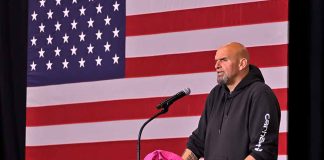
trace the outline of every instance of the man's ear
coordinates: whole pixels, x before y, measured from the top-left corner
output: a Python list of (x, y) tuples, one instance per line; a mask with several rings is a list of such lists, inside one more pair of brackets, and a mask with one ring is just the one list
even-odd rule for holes
[(246, 68), (248, 64), (247, 59), (245, 58), (241, 58), (243, 59), (240, 59), (239, 65), (239, 69), (240, 71)]

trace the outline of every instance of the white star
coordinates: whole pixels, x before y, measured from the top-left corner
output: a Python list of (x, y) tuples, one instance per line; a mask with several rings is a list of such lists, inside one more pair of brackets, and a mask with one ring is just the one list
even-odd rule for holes
[(63, 70), (65, 68), (68, 68), (68, 63), (70, 62), (66, 61), (66, 58), (64, 62), (62, 62), (63, 66)]
[(47, 70), (51, 69), (50, 70), (52, 69), (52, 64), (54, 64), (50, 62), (50, 59), (47, 64), (46, 62), (47, 68)]
[(93, 0), (89, 0), (89, 2), (91, 1), (95, 1)]
[(110, 25), (110, 22), (111, 18), (109, 18), (108, 14), (107, 17), (103, 20), (105, 21), (105, 25)]
[(82, 7), (83, 8), (79, 9), (80, 13), (80, 17), (81, 15), (85, 15), (85, 13), (86, 9), (82, 6)]
[(88, 53), (93, 53), (93, 49), (95, 48), (91, 45), (91, 42), (90, 45), (86, 48), (88, 49)]
[(112, 31), (114, 35), (113, 37), (115, 38), (116, 37), (120, 37), (118, 36), (119, 30), (117, 30), (116, 26), (114, 31)]
[(30, 64), (31, 68), (31, 71), (35, 70), (36, 72), (36, 68), (37, 64), (34, 63), (34, 60), (32, 64)]
[(88, 26), (88, 28), (93, 27), (94, 20), (93, 22), (92, 18), (90, 18), (88, 22), (87, 20)]
[(42, 49), (38, 52), (39, 54), (39, 59), (40, 57), (44, 57), (44, 55), (45, 51), (41, 48)]
[(69, 9), (68, 11), (66, 7), (64, 11), (63, 10), (64, 16), (65, 17), (69, 17)]
[(111, 46), (108, 42), (108, 40), (104, 46), (105, 50), (106, 53), (106, 51), (110, 51), (110, 46)]
[(32, 21), (37, 20), (37, 15), (39, 14), (36, 14), (35, 10), (31, 16), (32, 16)]
[(80, 35), (79, 34), (80, 39), (80, 43), (82, 41), (85, 41), (85, 36), (86, 36), (82, 31)]
[(74, 45), (73, 44), (73, 48), (69, 49), (71, 50), (71, 55), (76, 55), (77, 47), (76, 49)]
[(45, 24), (44, 26), (42, 22), (40, 26), (39, 25), (40, 32), (44, 32), (45, 26)]
[(35, 45), (36, 47), (36, 43), (37, 39), (35, 39), (34, 35), (32, 39), (31, 38), (32, 46)]
[(40, 6), (41, 8), (42, 6), (45, 7), (45, 3), (46, 1), (45, 0), (41, 0), (40, 2), (39, 0)]
[(86, 67), (84, 66), (85, 62), (85, 59), (84, 61), (82, 57), (80, 61), (78, 61), (80, 64), (80, 68), (82, 67)]
[(56, 25), (55, 23), (55, 29), (56, 27), (55, 31), (60, 30), (60, 28), (61, 24), (57, 21)]
[(76, 23), (74, 19), (72, 24), (71, 22), (72, 27), (72, 31), (73, 29), (77, 29), (76, 24), (77, 26), (77, 21)]
[(54, 12), (51, 11), (51, 8), (48, 13), (47, 11), (48, 19), (52, 19), (54, 17), (52, 17)]
[(61, 38), (63, 38), (63, 43), (66, 43), (64, 42), (68, 43), (68, 40), (69, 36), (67, 36), (66, 32), (65, 35)]
[(101, 62), (102, 60), (99, 55), (96, 60), (95, 58), (96, 64), (96, 66), (100, 65), (101, 67)]
[(61, 0), (56, 0), (56, 5), (61, 5)]
[(102, 31), (101, 33), (99, 29), (97, 33), (96, 34), (97, 38), (95, 39), (98, 39), (96, 40), (101, 39)]
[(47, 39), (46, 37), (47, 41), (47, 44), (52, 44), (53, 37), (52, 39), (51, 35), (49, 35)]
[(77, 0), (73, 0), (72, 3), (72, 4), (77, 3)]
[(55, 55), (56, 56), (60, 56), (60, 51), (61, 51), (58, 47), (58, 45), (55, 51), (54, 49)]
[(117, 63), (118, 65), (118, 60), (119, 58), (116, 53), (115, 56), (112, 58), (114, 62), (113, 63), (113, 64)]
[(98, 13), (102, 13), (102, 11), (101, 11), (103, 6), (100, 5), (100, 2), (96, 8), (97, 12), (98, 15)]
[(119, 8), (120, 3), (119, 5), (117, 2), (116, 0), (114, 6), (113, 4), (114, 10), (115, 12), (116, 10), (119, 11), (118, 6)]

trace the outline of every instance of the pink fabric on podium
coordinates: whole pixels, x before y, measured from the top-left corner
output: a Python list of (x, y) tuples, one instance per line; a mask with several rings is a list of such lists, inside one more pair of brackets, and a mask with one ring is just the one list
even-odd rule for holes
[(156, 150), (152, 152), (145, 156), (144, 160), (182, 160), (182, 158), (178, 155), (174, 153), (168, 151), (160, 150)]

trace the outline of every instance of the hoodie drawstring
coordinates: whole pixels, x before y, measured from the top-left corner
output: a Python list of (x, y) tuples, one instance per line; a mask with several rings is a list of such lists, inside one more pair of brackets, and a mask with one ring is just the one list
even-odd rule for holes
[(227, 101), (227, 94), (225, 93), (224, 92), (225, 96), (224, 95), (225, 99), (223, 105), (222, 115), (220, 124), (218, 132), (219, 132), (219, 135), (221, 133), (221, 129), (222, 127), (223, 121), (225, 110), (226, 105)]
[(226, 114), (227, 117), (229, 113), (229, 110), (230, 112), (232, 101), (233, 103), (232, 97), (228, 98), (230, 99), (230, 101)]
[[(228, 115), (231, 107), (232, 102), (232, 98), (230, 95), (229, 97), (227, 93), (225, 93), (225, 99), (223, 104), (223, 108), (221, 120), (219, 128), (219, 135), (221, 132), (222, 127), (224, 120), (224, 116), (225, 114), (227, 118)], [(226, 104), (228, 103), (228, 100), (230, 100), (228, 108)]]

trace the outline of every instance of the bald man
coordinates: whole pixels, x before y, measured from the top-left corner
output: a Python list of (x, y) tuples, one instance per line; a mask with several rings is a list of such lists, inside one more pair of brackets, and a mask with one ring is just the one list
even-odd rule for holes
[(272, 160), (277, 159), (278, 151), (278, 139), (280, 119), (280, 108), (276, 97), (269, 86), (265, 84), (264, 79), (259, 69), (255, 66), (249, 64), (250, 60), (248, 51), (241, 43), (233, 42), (221, 47), (217, 50), (215, 57), (216, 62), (215, 67), (217, 74), (217, 80), (218, 84), (212, 89), (207, 98), (204, 110), (202, 114), (197, 128), (188, 139), (187, 148), (182, 156), (183, 160), (196, 160), (202, 157), (206, 160)]

